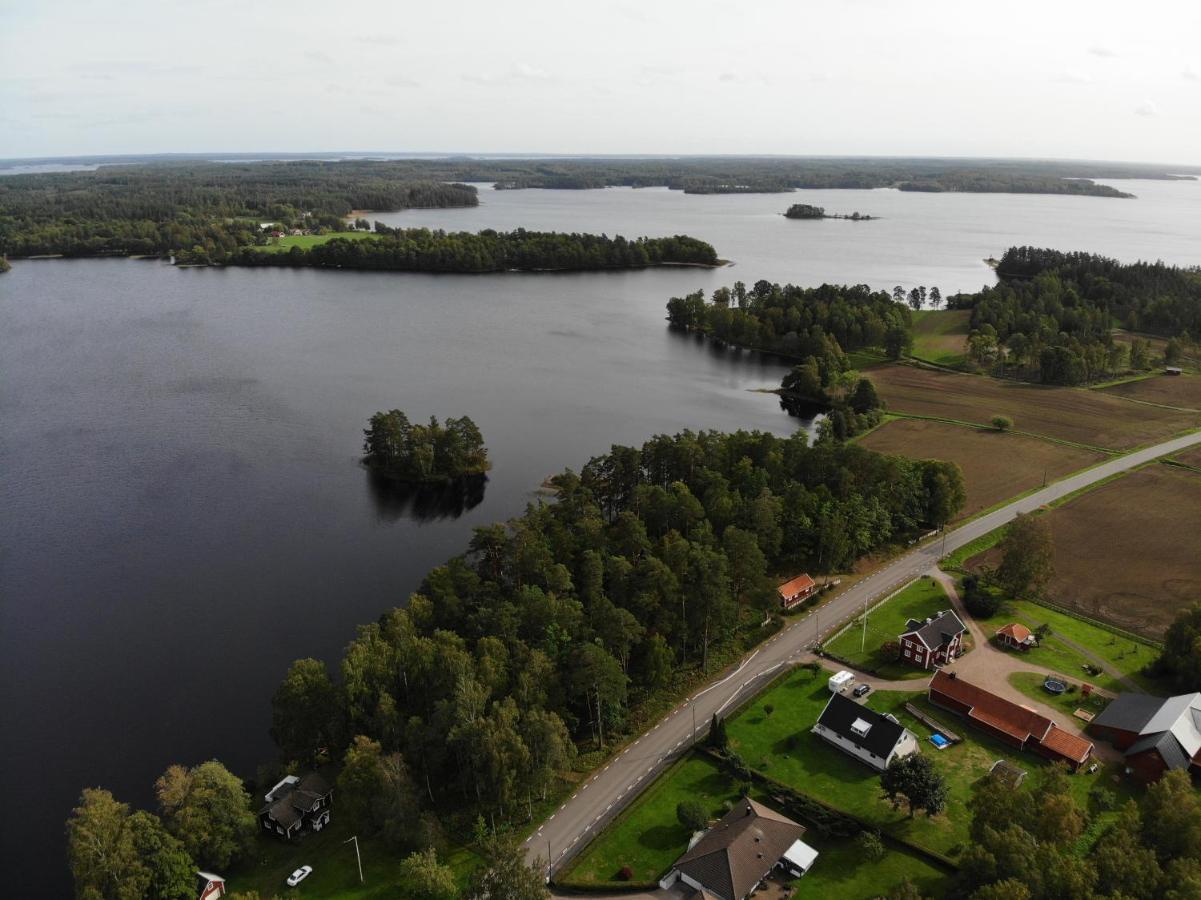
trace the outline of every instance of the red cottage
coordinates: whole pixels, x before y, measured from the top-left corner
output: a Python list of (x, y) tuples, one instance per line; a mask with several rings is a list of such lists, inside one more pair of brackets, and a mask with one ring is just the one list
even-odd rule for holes
[(777, 587), (781, 609), (786, 610), (792, 609), (816, 591), (816, 584), (813, 578), (807, 574), (802, 574)]

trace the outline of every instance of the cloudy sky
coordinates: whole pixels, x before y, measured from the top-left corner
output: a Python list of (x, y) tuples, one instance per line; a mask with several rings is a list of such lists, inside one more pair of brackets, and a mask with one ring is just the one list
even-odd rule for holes
[(607, 153), (735, 153), (1011, 156), (1137, 160), (1201, 164), (1201, 3), (1197, 0), (956, 2), (895, 0), (625, 0), (615, 3), (530, 0), (413, 2), (409, 0), (0, 0), (0, 157), (112, 153), (331, 150)]

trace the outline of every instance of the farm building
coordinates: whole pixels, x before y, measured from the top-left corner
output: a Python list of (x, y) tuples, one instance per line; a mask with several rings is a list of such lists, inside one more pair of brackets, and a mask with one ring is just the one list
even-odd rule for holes
[(1092, 733), (1108, 741), (1125, 754), (1128, 771), (1143, 782), (1154, 782), (1170, 769), (1185, 769), (1201, 775), (1201, 693), (1162, 698), (1134, 693), (1123, 693), (1098, 714), (1089, 727)]
[(802, 842), (805, 827), (749, 798), (744, 798), (720, 820), (693, 842), (660, 883), (661, 888), (668, 889), (680, 882), (697, 891), (699, 896), (711, 896), (720, 900), (745, 900), (777, 866), (793, 877), (804, 874), (816, 858), (817, 852)]
[(1029, 629), (1018, 623), (1011, 623), (996, 631), (998, 643), (1005, 647), (1026, 651), (1037, 646), (1037, 639)]
[(1021, 750), (1029, 750), (1053, 761), (1063, 761), (1075, 772), (1093, 753), (1092, 743), (1059, 727), (1054, 721), (1041, 714), (960, 679), (954, 673), (938, 670), (932, 679), (929, 688), (929, 699), (934, 704), (962, 716), (972, 724), (1006, 744)]
[(898, 640), (903, 660), (924, 669), (947, 664), (962, 653), (962, 637), (966, 629), (962, 622), (952, 610), (945, 610), (923, 621), (910, 619)]
[(779, 586), (777, 590), (780, 601), (781, 608), (785, 610), (792, 609), (814, 593), (818, 587), (812, 577), (807, 574), (801, 574)]
[(289, 840), (293, 839), (307, 827), (314, 831), (319, 831), (329, 822), (333, 789), (321, 775), (311, 771), (302, 778), (288, 776), (275, 785), (265, 796), (266, 805), (260, 810), (258, 817), (263, 830), (273, 832)]
[(895, 759), (902, 758), (918, 751), (918, 744), (915, 736), (890, 715), (882, 714), (861, 705), (841, 693), (832, 695), (812, 731), (837, 748), (881, 772)]

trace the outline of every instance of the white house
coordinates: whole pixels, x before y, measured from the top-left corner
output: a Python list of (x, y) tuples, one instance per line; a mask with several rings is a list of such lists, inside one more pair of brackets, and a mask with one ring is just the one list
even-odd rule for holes
[(834, 746), (879, 771), (884, 771), (893, 760), (907, 756), (918, 751), (919, 747), (916, 737), (892, 716), (876, 712), (839, 693), (831, 697), (812, 731)]

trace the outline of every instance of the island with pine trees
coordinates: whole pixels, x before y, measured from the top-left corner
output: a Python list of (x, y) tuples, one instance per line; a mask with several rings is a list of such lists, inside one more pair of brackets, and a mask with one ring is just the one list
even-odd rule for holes
[(856, 211), (849, 215), (843, 214), (827, 214), (823, 207), (806, 204), (792, 204), (784, 214), (785, 218), (796, 219), (844, 219), (854, 221), (870, 221), (879, 217), (862, 214)]
[(415, 485), (445, 484), (483, 476), (491, 466), (481, 432), (469, 417), (449, 418), (441, 425), (435, 416), (425, 425), (411, 423), (406, 414), (398, 409), (374, 413), (364, 434), (364, 451), (363, 464), (373, 471), (394, 480)]

